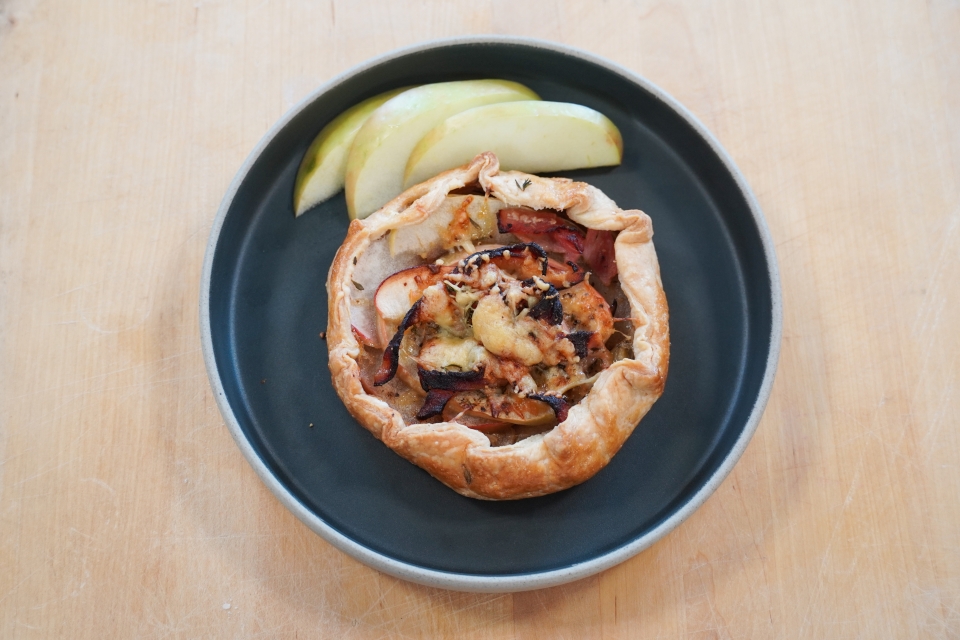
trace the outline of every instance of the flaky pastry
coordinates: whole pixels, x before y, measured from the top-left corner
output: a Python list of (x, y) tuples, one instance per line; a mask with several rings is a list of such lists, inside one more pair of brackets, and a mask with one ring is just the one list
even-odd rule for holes
[[(352, 415), (386, 445), (465, 497), (498, 500), (538, 496), (562, 490), (589, 479), (608, 463), (663, 391), (669, 359), (668, 308), (662, 287), (650, 218), (640, 210), (622, 210), (599, 190), (585, 183), (500, 170), (496, 155), (484, 152), (470, 163), (412, 187), (364, 220), (354, 220), (328, 274), (329, 316), (327, 338), (333, 386)], [(605, 235), (616, 259), (612, 271), (600, 266), (611, 257), (596, 249), (587, 266), (570, 259), (591, 250), (582, 243)]]

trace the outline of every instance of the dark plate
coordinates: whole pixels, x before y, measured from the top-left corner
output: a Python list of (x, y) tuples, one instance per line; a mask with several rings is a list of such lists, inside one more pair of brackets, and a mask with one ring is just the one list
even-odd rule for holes
[[(240, 171), (223, 202), (211, 234), (203, 276), (201, 318), (206, 363), (217, 400), (235, 439), (262, 479), (292, 511), (319, 534), (354, 557), (389, 573), (426, 584), (472, 590), (515, 590), (547, 586), (589, 575), (620, 562), (656, 541), (698, 507), (731, 469), (756, 427), (770, 390), (780, 339), (779, 283), (769, 233), (745, 181), (712, 136), (683, 107), (650, 83), (609, 62), (559, 45), (520, 39), (476, 38), (434, 42), (384, 56), (336, 79), (292, 111), (266, 135)], [(652, 218), (663, 283), (670, 306), (671, 359), (665, 392), (610, 464), (586, 484), (546, 497), (509, 502), (485, 502), (461, 497), (388, 449), (351, 418), (331, 387), (326, 345), (319, 337), (327, 322), (326, 274), (349, 224), (342, 194), (295, 220), (290, 203), (297, 166), (315, 134), (341, 111), (369, 96), (404, 85), (491, 76), (526, 83), (544, 99), (585, 104), (609, 116), (623, 133), (625, 154), (619, 168), (563, 173), (597, 186), (624, 208), (643, 208)]]

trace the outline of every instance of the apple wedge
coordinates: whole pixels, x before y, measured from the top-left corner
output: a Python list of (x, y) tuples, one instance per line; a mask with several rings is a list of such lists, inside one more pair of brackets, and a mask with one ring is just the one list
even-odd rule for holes
[(361, 102), (345, 111), (323, 128), (310, 145), (301, 162), (295, 182), (293, 206), (296, 216), (300, 216), (309, 209), (336, 194), (344, 185), (347, 158), (350, 148), (357, 133), (374, 111), (391, 98), (410, 88), (405, 87), (383, 93)]
[(411, 151), (425, 134), (456, 113), (483, 105), (514, 101), (537, 101), (539, 96), (519, 83), (493, 79), (435, 83), (411, 89), (389, 100), (373, 113), (357, 134), (347, 160), (345, 187), (347, 207), (351, 219), (366, 217), (403, 191), (404, 171)]
[(463, 111), (448, 118), (424, 136), (411, 152), (405, 169), (404, 182), (406, 186), (416, 184), (445, 170), (465, 164), (482, 151), (492, 151), (499, 157), (501, 170), (518, 170), (530, 173), (538, 173), (615, 165), (621, 162), (623, 145), (620, 131), (606, 116), (585, 106), (567, 103), (540, 101), (525, 101), (481, 106)]
[(497, 230), (497, 215), (503, 204), (497, 199), (487, 199), (482, 196), (448, 196), (436, 212), (422, 222), (391, 231), (388, 239), (391, 257), (410, 252), (415, 253), (422, 259), (442, 251), (443, 247), (452, 245), (469, 248), (472, 253), (474, 240), (492, 236)]

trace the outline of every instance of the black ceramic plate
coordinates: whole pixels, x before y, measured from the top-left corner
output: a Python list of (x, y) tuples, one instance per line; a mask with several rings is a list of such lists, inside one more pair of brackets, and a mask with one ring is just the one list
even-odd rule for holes
[[(732, 468), (756, 427), (769, 393), (779, 348), (781, 322), (779, 285), (772, 245), (762, 215), (743, 178), (717, 142), (689, 112), (649, 82), (603, 59), (551, 43), (507, 38), (474, 38), (434, 42), (386, 55), (338, 77), (284, 117), (262, 140), (232, 183), (213, 226), (203, 274), (201, 316), (205, 360), (219, 406), (236, 441), (264, 482), (302, 521), (340, 549), (383, 571), (422, 583), (458, 589), (502, 591), (542, 587), (576, 579), (612, 566), (652, 544), (699, 506)], [(326, 273), (349, 225), (342, 193), (296, 220), (291, 205), (294, 178), (301, 158), (316, 133), (341, 111), (368, 97), (399, 86), (472, 78), (503, 78), (527, 84), (544, 99), (584, 104), (609, 116), (624, 135), (624, 159), (618, 168), (563, 173), (597, 186), (624, 208), (641, 208), (652, 217), (664, 288), (670, 305), (671, 359), (665, 392), (610, 464), (587, 483), (547, 497), (507, 502), (487, 502), (461, 497), (381, 444), (351, 417), (331, 387), (326, 345), (319, 335), (327, 325)]]

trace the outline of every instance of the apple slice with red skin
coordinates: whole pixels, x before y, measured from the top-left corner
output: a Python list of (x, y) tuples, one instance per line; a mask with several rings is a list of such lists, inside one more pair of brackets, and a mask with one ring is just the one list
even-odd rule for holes
[(447, 402), (443, 412), (444, 420), (451, 421), (460, 416), (466, 426), (487, 433), (504, 429), (512, 425), (537, 427), (549, 425), (555, 421), (555, 414), (550, 405), (533, 399), (516, 397), (508, 400), (505, 406), (500, 407), (495, 417), (489, 402), (485, 398), (479, 402), (474, 402), (464, 396), (455, 396)]

